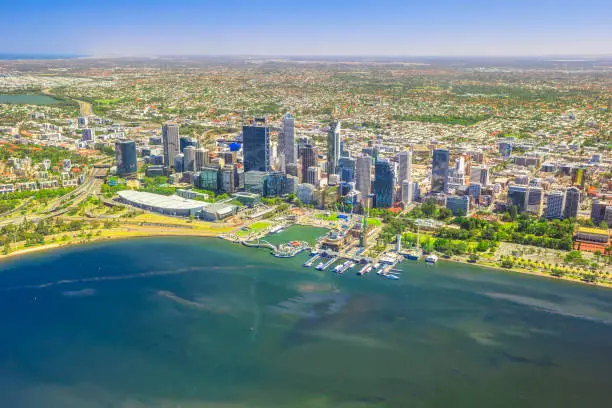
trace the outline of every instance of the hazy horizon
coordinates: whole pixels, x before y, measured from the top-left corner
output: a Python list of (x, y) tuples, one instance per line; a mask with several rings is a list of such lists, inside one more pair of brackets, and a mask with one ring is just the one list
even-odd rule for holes
[(6, 39), (0, 49), (0, 53), (45, 54), (75, 54), (91, 56), (161, 56), (165, 55), (260, 56), (457, 57), (515, 57), (612, 55), (612, 31), (609, 26), (609, 17), (612, 13), (612, 3), (604, 0), (586, 0), (580, 3), (566, 0), (524, 0), (500, 1), (494, 4), (481, 0), (466, 0), (459, 4), (451, 0), (434, 0), (424, 4), (395, 0), (311, 1), (300, 3), (270, 0), (255, 5), (245, 0), (223, 3), (208, 1), (180, 0), (170, 3), (160, 0), (108, 1), (101, 7), (87, 2), (32, 0), (24, 0), (3, 5), (5, 20), (0, 29), (0, 35)]

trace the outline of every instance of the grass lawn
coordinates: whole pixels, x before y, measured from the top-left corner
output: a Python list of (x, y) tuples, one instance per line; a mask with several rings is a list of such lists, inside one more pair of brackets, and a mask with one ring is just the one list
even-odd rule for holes
[(334, 221), (338, 220), (338, 214), (336, 213), (331, 213), (331, 215), (329, 216), (324, 215), (326, 214), (316, 214), (315, 217), (322, 220), (329, 221)]
[(373, 225), (376, 227), (381, 227), (382, 223), (379, 219), (372, 218), (368, 218), (367, 220), (367, 224), (369, 225)]

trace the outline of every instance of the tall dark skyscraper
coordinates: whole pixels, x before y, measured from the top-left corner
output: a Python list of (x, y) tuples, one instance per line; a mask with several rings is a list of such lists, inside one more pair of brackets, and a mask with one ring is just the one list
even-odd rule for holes
[(375, 179), (373, 184), (373, 188), (375, 196), (375, 204), (377, 208), (389, 208), (393, 206), (394, 199), (395, 173), (392, 164), (386, 159), (378, 159), (375, 164)]
[(137, 169), (137, 163), (136, 146), (134, 141), (130, 140), (120, 140), (115, 142), (116, 165), (117, 169), (117, 175), (123, 176), (130, 175), (136, 173)]
[(566, 190), (566, 196), (564, 212), (564, 218), (577, 218), (578, 210), (580, 202), (581, 194), (579, 189), (575, 187), (571, 187)]
[(341, 125), (339, 121), (334, 121), (331, 125), (328, 133), (327, 148), (328, 148), (327, 153), (328, 159), (327, 170), (329, 174), (337, 174), (339, 170), (340, 146), (340, 133)]
[(294, 119), (290, 113), (287, 113), (282, 120), (282, 128), (279, 134), (279, 153), (284, 154), (285, 167), (297, 164), (297, 147), (295, 138)]
[(163, 148), (164, 164), (168, 166), (173, 166), (173, 161), (175, 156), (180, 153), (179, 128), (178, 124), (164, 124), (162, 127), (162, 142)]
[(448, 182), (449, 164), (450, 154), (448, 149), (435, 149), (433, 152), (431, 181), (431, 191), (435, 193), (444, 193), (448, 192)]
[(244, 171), (261, 171), (265, 172), (270, 171), (270, 131), (265, 119), (255, 119), (255, 123), (250, 126), (243, 126), (243, 147)]
[(308, 178), (308, 168), (310, 167), (317, 166), (317, 159), (318, 153), (316, 148), (311, 144), (306, 144), (302, 149), (302, 179), (305, 183)]

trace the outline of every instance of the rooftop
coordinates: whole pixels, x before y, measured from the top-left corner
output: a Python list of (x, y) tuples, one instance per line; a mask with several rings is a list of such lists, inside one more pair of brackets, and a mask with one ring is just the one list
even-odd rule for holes
[(142, 205), (171, 210), (183, 210), (200, 209), (208, 207), (210, 204), (200, 201), (183, 198), (176, 195), (167, 196), (145, 192), (134, 191), (132, 190), (126, 190), (118, 192), (118, 194), (121, 198), (137, 204)]

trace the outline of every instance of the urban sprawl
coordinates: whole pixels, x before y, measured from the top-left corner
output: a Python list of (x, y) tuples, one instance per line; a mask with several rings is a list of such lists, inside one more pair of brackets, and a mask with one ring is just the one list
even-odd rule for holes
[[(610, 61), (571, 62), (563, 61), (451, 61), (425, 60), (421, 62), (320, 60), (248, 58), (219, 61), (213, 59), (17, 61), (0, 62), (0, 227), (4, 256), (40, 246), (108, 238), (159, 234), (212, 235), (255, 246), (269, 245), (278, 256), (293, 255), (292, 248), (311, 249), (314, 257), (343, 257), (356, 263), (336, 267), (339, 272), (362, 262), (364, 275), (375, 262), (393, 265), (400, 255), (436, 261), (438, 257), (607, 285), (611, 284), (612, 170), (612, 70)], [(264, 238), (291, 223), (326, 227), (330, 230), (316, 242), (294, 242), (277, 248)]]

